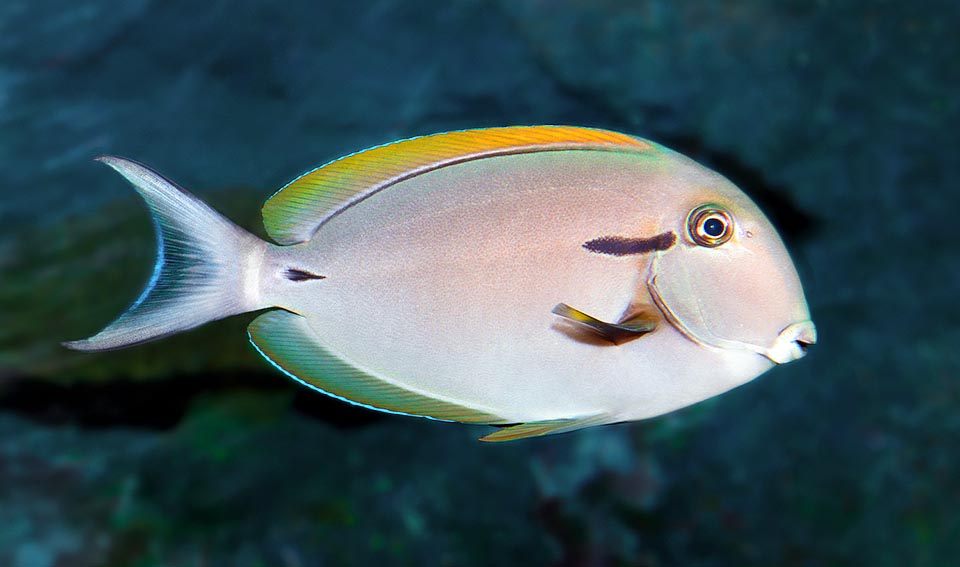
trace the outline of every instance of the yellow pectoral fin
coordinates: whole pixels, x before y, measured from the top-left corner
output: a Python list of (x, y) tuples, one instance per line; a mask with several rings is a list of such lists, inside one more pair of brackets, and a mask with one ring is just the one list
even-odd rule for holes
[(510, 441), (527, 438), (568, 432), (593, 426), (607, 424), (611, 422), (609, 414), (602, 413), (579, 418), (561, 419), (525, 423), (501, 428), (497, 431), (480, 438), (480, 441), (489, 442), (497, 442)]
[(449, 400), (445, 400), (401, 383), (371, 374), (338, 357), (321, 343), (304, 317), (284, 310), (275, 310), (260, 315), (248, 327), (249, 339), (265, 358), (298, 382), (326, 394), (354, 404), (381, 411), (459, 422), (489, 424), (504, 422), (501, 417)]
[(554, 307), (552, 312), (580, 328), (594, 333), (615, 344), (619, 344), (639, 337), (654, 330), (656, 326), (656, 318), (648, 312), (635, 312), (625, 319), (617, 323), (609, 323), (595, 318), (566, 304), (562, 303)]

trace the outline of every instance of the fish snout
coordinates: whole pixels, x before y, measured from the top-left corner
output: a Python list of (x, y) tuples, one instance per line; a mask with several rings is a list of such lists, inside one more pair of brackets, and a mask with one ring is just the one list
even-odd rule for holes
[(801, 358), (806, 355), (807, 347), (817, 342), (817, 333), (814, 322), (807, 320), (789, 325), (780, 332), (772, 347), (766, 351), (765, 356), (777, 364), (784, 364)]

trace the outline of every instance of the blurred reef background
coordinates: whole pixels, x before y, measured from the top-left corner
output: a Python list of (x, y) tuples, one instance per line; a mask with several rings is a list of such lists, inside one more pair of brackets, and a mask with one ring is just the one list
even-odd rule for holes
[[(0, 565), (21, 567), (92, 566), (562, 565), (617, 566), (946, 566), (960, 563), (960, 258), (957, 252), (960, 164), (960, 4), (954, 1), (738, 1), (713, 3), (622, 0), (481, 0), (336, 2), (38, 1), (0, 2)], [(156, 167), (244, 226), (260, 232), (259, 205), (278, 187), (308, 169), (352, 151), (401, 138), (451, 129), (516, 124), (569, 124), (611, 128), (660, 141), (725, 174), (758, 201), (780, 227), (799, 267), (821, 340), (809, 356), (720, 397), (657, 419), (504, 445), (476, 443), (485, 429), (373, 413), (300, 390), (256, 356), (245, 337), (246, 315), (139, 348), (98, 355), (67, 352), (58, 342), (95, 333), (136, 298), (152, 267), (154, 246), (147, 210), (121, 177), (90, 160), (101, 152), (125, 155)]]

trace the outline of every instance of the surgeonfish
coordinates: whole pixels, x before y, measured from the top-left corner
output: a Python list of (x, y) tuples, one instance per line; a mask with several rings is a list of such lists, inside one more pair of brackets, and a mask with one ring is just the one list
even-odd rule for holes
[(702, 401), (749, 381), (775, 366), (800, 358), (817, 339), (798, 275), (776, 230), (750, 198), (724, 177), (657, 143), (625, 134), (579, 127), (535, 126), (457, 131), (404, 140), (348, 155), (302, 175), (275, 193), (262, 208), (268, 243), (237, 226), (191, 194), (142, 164), (117, 156), (98, 157), (132, 183), (152, 211), (159, 247), (155, 269), (146, 289), (127, 311), (95, 336), (63, 344), (80, 351), (101, 351), (143, 343), (229, 316), (263, 310), (248, 327), (249, 340), (264, 358), (302, 385), (352, 403), (387, 412), (500, 427), (481, 440), (504, 441), (653, 417)]

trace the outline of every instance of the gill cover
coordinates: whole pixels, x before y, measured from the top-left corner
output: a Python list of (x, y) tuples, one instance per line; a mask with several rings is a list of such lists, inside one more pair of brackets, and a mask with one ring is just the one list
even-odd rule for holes
[(775, 362), (783, 362), (778, 339), (784, 329), (808, 321), (810, 317), (799, 279), (785, 247), (769, 221), (757, 210), (747, 217), (735, 220), (734, 233), (729, 241), (715, 247), (698, 245), (687, 231), (678, 246), (656, 254), (652, 261), (648, 285), (652, 296), (668, 320), (682, 333), (699, 344), (716, 348), (748, 350), (765, 356)]

